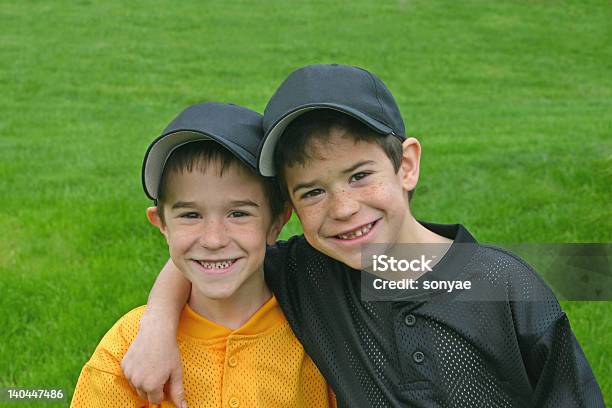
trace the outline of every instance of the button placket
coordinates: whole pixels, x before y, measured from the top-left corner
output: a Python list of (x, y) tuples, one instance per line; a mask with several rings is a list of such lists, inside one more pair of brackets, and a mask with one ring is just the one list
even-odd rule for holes
[(229, 335), (226, 344), (226, 365), (227, 369), (225, 370), (223, 379), (224, 383), (224, 392), (227, 398), (224, 403), (223, 407), (235, 408), (239, 408), (241, 404), (240, 397), (237, 393), (238, 389), (234, 386), (237, 380), (239, 382), (237, 367), (239, 360), (238, 356), (240, 348), (240, 343), (233, 335)]
[[(428, 350), (429, 345), (423, 333), (428, 331), (427, 321), (427, 317), (417, 310), (422, 304), (411, 304), (398, 307), (394, 327), (397, 338), (398, 351), (401, 353), (400, 362), (402, 373), (402, 377), (405, 383), (412, 383), (429, 381), (428, 374), (428, 363), (425, 359), (425, 354)], [(418, 322), (419, 332), (414, 332), (418, 329), (416, 328)]]

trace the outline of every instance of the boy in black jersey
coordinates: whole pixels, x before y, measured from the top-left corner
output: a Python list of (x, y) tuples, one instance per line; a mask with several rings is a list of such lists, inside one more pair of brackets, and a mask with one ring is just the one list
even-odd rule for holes
[[(387, 407), (404, 406), (431, 407), (603, 407), (602, 395), (589, 366), (554, 295), (523, 261), (504, 251), (478, 244), (462, 225), (439, 225), (416, 222), (410, 211), (409, 194), (416, 186), (419, 174), (420, 146), (416, 139), (406, 137), (402, 119), (392, 95), (379, 78), (362, 69), (339, 65), (310, 65), (292, 73), (272, 96), (264, 115), (265, 138), (258, 162), (261, 174), (278, 176), (304, 228), (304, 237), (295, 237), (270, 249), (266, 256), (266, 277), (296, 335), (336, 393), (339, 406)], [(384, 252), (400, 244), (434, 243), (445, 249), (440, 261), (418, 281), (431, 283), (456, 280), (481, 282), (474, 290), (459, 292), (413, 290), (399, 301), (363, 301), (361, 290), (362, 247), (374, 243), (381, 244)], [(142, 357), (160, 370), (155, 373), (138, 371), (132, 382), (161, 385), (177, 362), (164, 363), (145, 351), (144, 344), (163, 349), (172, 341), (149, 321), (141, 327), (141, 349), (135, 348), (126, 365), (132, 367)], [(174, 266), (167, 264), (148, 300), (167, 309), (148, 317), (171, 328), (172, 314), (178, 315), (180, 306)]]

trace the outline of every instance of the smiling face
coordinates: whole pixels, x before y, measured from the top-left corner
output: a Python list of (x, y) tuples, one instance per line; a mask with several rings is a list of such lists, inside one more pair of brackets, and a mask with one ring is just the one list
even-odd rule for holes
[(414, 220), (410, 213), (407, 193), (414, 188), (418, 179), (418, 164), (421, 148), (415, 139), (407, 139), (403, 144), (404, 154), (397, 173), (391, 161), (380, 146), (374, 142), (357, 141), (338, 128), (331, 130), (329, 137), (320, 140), (314, 137), (306, 147), (310, 157), (302, 163), (295, 163), (291, 166), (285, 166), (283, 172), (289, 196), (303, 227), (305, 237), (314, 248), (356, 269), (361, 268), (361, 246), (370, 243), (392, 244), (398, 242), (410, 242), (411, 226)]
[(171, 257), (175, 264), (193, 284), (193, 289), (199, 295), (211, 300), (247, 298), (263, 286), (263, 264), (266, 243), (274, 243), (283, 221), (272, 222), (266, 194), (259, 178), (236, 163), (232, 163), (222, 171), (218, 161), (212, 160), (205, 167), (197, 166), (181, 171), (173, 171), (168, 174), (166, 197), (163, 204), (163, 223), (159, 217), (156, 206), (149, 209), (152, 222), (160, 227), (167, 240)]

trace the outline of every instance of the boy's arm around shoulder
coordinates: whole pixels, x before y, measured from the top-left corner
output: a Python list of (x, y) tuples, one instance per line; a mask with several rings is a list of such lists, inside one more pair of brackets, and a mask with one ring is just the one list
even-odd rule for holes
[(190, 283), (177, 268), (170, 259), (160, 273), (150, 293), (146, 310), (140, 322), (138, 334), (121, 362), (122, 372), (138, 394), (153, 404), (159, 404), (164, 398), (164, 385), (168, 383), (169, 398), (178, 407), (186, 408), (182, 378), (182, 369), (176, 336), (181, 312), (187, 300), (191, 287)]
[(82, 369), (71, 402), (71, 407), (98, 407), (102, 408), (111, 407), (144, 407), (148, 405), (146, 400), (139, 397), (132, 389), (128, 381), (121, 373), (120, 362), (130, 343), (136, 335), (138, 322), (143, 311), (142, 307), (130, 311), (124, 316), (108, 331), (100, 342), (92, 356)]
[(512, 276), (509, 296), (516, 330), (526, 370), (533, 388), (532, 407), (557, 407), (561, 406), (582, 407), (605, 407), (602, 394), (589, 364), (572, 330), (567, 316), (563, 311), (551, 289), (531, 267), (521, 259), (510, 253), (502, 251), (511, 258), (510, 262), (514, 264), (516, 273)]

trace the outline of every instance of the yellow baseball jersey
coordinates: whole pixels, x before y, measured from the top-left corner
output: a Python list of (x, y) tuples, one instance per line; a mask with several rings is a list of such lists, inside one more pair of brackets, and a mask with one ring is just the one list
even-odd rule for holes
[[(208, 320), (193, 311), (189, 306), (185, 306), (181, 316), (177, 337), (183, 365), (185, 397), (190, 408), (201, 407), (253, 408), (258, 407), (335, 407), (335, 399), (330, 388), (291, 330), (274, 297), (272, 297), (239, 329), (231, 330)], [(120, 319), (103, 338), (91, 358), (82, 369), (70, 407), (148, 407), (147, 401), (140, 398), (124, 378), (120, 363), (129, 346), (136, 336), (140, 319), (146, 307), (142, 306), (129, 312)], [(173, 407), (169, 401), (163, 401), (161, 407)]]

